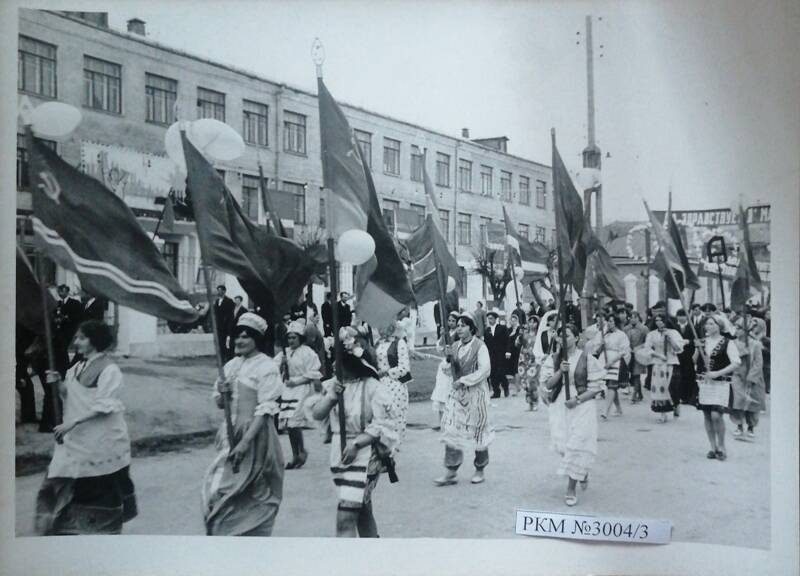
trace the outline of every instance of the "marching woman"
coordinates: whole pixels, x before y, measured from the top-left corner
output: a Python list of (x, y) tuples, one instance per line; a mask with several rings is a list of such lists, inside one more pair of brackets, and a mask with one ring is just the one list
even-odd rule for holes
[(605, 380), (606, 386), (609, 391), (605, 411), (600, 415), (605, 421), (608, 417), (612, 404), (616, 407), (616, 416), (622, 416), (622, 411), (619, 396), (621, 362), (630, 363), (630, 343), (628, 337), (621, 328), (619, 316), (609, 312), (605, 317), (600, 356), (600, 360), (604, 363), (606, 372)]
[[(563, 329), (566, 336), (566, 355), (562, 354), (560, 350), (546, 358), (541, 368), (540, 379), (544, 389), (542, 395), (549, 404), (548, 410), (552, 448), (562, 456), (557, 473), (568, 477), (565, 502), (569, 507), (577, 504), (576, 486), (579, 481), (585, 490), (588, 485), (588, 476), (597, 452), (597, 413), (593, 399), (602, 389), (605, 373), (602, 363), (587, 351), (583, 350), (585, 342), (579, 338), (574, 324), (568, 323), (558, 330), (559, 337)], [(569, 401), (563, 389), (563, 374), (568, 374), (569, 384)]]
[[(440, 429), (445, 406), (450, 393), (451, 381), (449, 374), (446, 372), (448, 365), (447, 359), (444, 358), (439, 365), (435, 379), (435, 386), (431, 395), (432, 407), (433, 411), (439, 413), (439, 426), (435, 427), (434, 430)], [(459, 314), (455, 310), (448, 315), (446, 329), (449, 334), (449, 342), (453, 343), (457, 339), (456, 334), (456, 328)], [(444, 335), (439, 339), (438, 348), (447, 354)]]
[(524, 341), (523, 327), (520, 326), (520, 315), (515, 313), (510, 315), (510, 327), (508, 333), (508, 339), (507, 350), (505, 354), (506, 362), (506, 374), (511, 380), (514, 390), (512, 395), (516, 396), (520, 389), (520, 376), (518, 372), (520, 356)]
[(377, 368), (381, 382), (385, 385), (393, 397), (393, 413), (398, 417), (392, 420), (397, 427), (398, 441), (397, 449), (404, 439), (409, 405), (408, 390), (407, 386), (411, 379), (410, 369), (409, 348), (405, 338), (398, 334), (402, 329), (399, 322), (395, 322), (380, 330), (380, 338), (376, 347)]
[(445, 475), (433, 481), (439, 487), (457, 483), (457, 472), (463, 460), (465, 450), (474, 451), (475, 473), (470, 481), (474, 484), (485, 482), (484, 469), (488, 464), (489, 458), (488, 447), (495, 435), (488, 418), (489, 395), (487, 381), (491, 371), (490, 356), (486, 346), (476, 335), (477, 329), (472, 317), (463, 313), (458, 320), (456, 331), (458, 340), (452, 344), (446, 358), (445, 373), (451, 383), (451, 389), (445, 407), (442, 423), (442, 441), (445, 445), (444, 465), (446, 469)]
[[(266, 320), (253, 313), (243, 313), (233, 331), (235, 357), (224, 365), (224, 381), (216, 381), (213, 395), (218, 407), (223, 408), (222, 394), (231, 393), (231, 413), (235, 440), (231, 449), (225, 422), (221, 423), (216, 440), (217, 455), (206, 473), (202, 488), (204, 515), (207, 535), (248, 536), (270, 536), (282, 497), (284, 467), (282, 453), (273, 418), (279, 411), (278, 400), (283, 388), (278, 366), (274, 360), (261, 351), (267, 326)], [(238, 471), (233, 473), (233, 464), (238, 465)]]
[(751, 333), (746, 335), (743, 320), (739, 319), (737, 323), (737, 338), (736, 343), (742, 363), (732, 374), (732, 386), (733, 394), (731, 418), (736, 427), (733, 433), (734, 437), (741, 438), (744, 433), (743, 426), (747, 425), (747, 438), (755, 438), (755, 428), (758, 424), (760, 411), (765, 408), (765, 385), (763, 369), (763, 346), (760, 340)]
[[(380, 382), (375, 364), (374, 352), (370, 349), (363, 336), (353, 327), (342, 327), (339, 334), (342, 346), (342, 383), (333, 378), (323, 382), (324, 395), (315, 400), (311, 409), (314, 418), (321, 421), (329, 416), (334, 435), (331, 444), (330, 467), (338, 494), (336, 537), (379, 537), (372, 507), (372, 496), (381, 472), (387, 470), (392, 475), (393, 463), (390, 456), (398, 442), (398, 415), (393, 404), (394, 399), (388, 387)], [(343, 454), (340, 445), (338, 394), (343, 394), (347, 443)]]
[[(734, 342), (722, 334), (722, 330), (727, 330), (727, 324), (719, 314), (708, 316), (703, 325), (705, 338), (696, 343), (695, 360), (697, 365), (698, 387), (698, 408), (704, 412), (704, 422), (711, 449), (707, 454), (707, 458), (724, 461), (727, 457), (724, 440), (725, 428), (723, 416), (728, 410), (731, 393), (731, 375), (741, 364), (738, 348)], [(701, 354), (700, 350), (704, 351), (705, 355)], [(708, 367), (704, 355), (708, 360)]]
[(113, 342), (111, 329), (101, 321), (89, 320), (78, 326), (74, 341), (82, 360), (67, 370), (63, 382), (57, 372), (47, 372), (48, 383), (57, 383), (64, 406), (64, 422), (54, 428), (56, 443), (46, 478), (37, 496), (36, 515), (36, 531), (38, 535), (121, 534), (122, 524), (138, 515), (133, 483), (129, 476), (131, 446), (120, 397), (123, 380), (121, 371), (108, 354)]
[(525, 391), (527, 403), (530, 411), (534, 411), (538, 410), (538, 367), (534, 352), (538, 327), (538, 322), (532, 320), (527, 323), (522, 340), (522, 347), (519, 362), (519, 367), (518, 371), (521, 385)]
[(673, 411), (677, 417), (678, 405), (673, 405), (670, 392), (670, 385), (673, 380), (674, 372), (680, 365), (678, 354), (683, 350), (684, 341), (680, 333), (673, 329), (667, 328), (665, 315), (657, 312), (654, 316), (655, 330), (649, 332), (645, 340), (645, 346), (649, 349), (652, 362), (651, 391), (651, 411), (661, 414), (659, 422), (663, 423), (667, 421), (667, 414)]
[(279, 424), (282, 429), (287, 429), (293, 457), (286, 465), (286, 469), (297, 469), (305, 464), (308, 454), (304, 447), (303, 428), (306, 424), (304, 405), (307, 399), (313, 392), (313, 386), (322, 377), (320, 360), (318, 354), (305, 344), (305, 327), (302, 321), (295, 320), (288, 325), (287, 332), (288, 347), (283, 358), (283, 352), (278, 362), (285, 362), (286, 368), (284, 373), (283, 390), (280, 400)]

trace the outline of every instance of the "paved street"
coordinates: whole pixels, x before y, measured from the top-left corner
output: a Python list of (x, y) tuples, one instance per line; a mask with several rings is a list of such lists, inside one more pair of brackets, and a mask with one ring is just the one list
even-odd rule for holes
[[(443, 449), (437, 432), (431, 429), (435, 419), (427, 401), (411, 404), (408, 434), (398, 461), (399, 483), (392, 485), (382, 476), (374, 497), (376, 519), (382, 537), (513, 537), (515, 508), (672, 520), (674, 525), (673, 540), (769, 548), (769, 415), (763, 415), (756, 442), (734, 441), (728, 428), (728, 461), (705, 460), (707, 446), (701, 413), (685, 405), (680, 419), (660, 425), (646, 403), (634, 407), (624, 403), (625, 416), (600, 423), (599, 452), (588, 491), (579, 493), (580, 503), (572, 510), (563, 503), (565, 480), (555, 475), (558, 458), (549, 448), (546, 409), (528, 413), (522, 397), (495, 400), (491, 412), (498, 433), (492, 446), (485, 484), (470, 486), (471, 464), (462, 468), (458, 486), (435, 488), (431, 480), (442, 472)], [(208, 446), (134, 459), (132, 470), (141, 515), (125, 526), (126, 533), (147, 534), (200, 535), (204, 533), (200, 505), (200, 482), (214, 451)], [(275, 528), (275, 536), (333, 536), (336, 504), (335, 493), (327, 467), (329, 446), (323, 446), (317, 430), (305, 432), (311, 458), (302, 470), (286, 472), (284, 498)], [(16, 478), (18, 535), (31, 535), (36, 492), (43, 474)], [(285, 454), (289, 453), (287, 437), (281, 436)]]

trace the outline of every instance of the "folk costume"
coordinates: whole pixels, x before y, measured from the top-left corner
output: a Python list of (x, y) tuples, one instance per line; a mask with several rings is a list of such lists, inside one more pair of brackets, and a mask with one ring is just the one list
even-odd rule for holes
[(138, 515), (134, 487), (129, 475), (131, 456), (130, 440), (120, 397), (123, 379), (120, 369), (106, 353), (99, 353), (79, 362), (67, 371), (62, 395), (65, 422), (81, 422), (63, 436), (63, 443), (56, 444), (46, 478), (37, 496), (35, 531), (40, 535), (95, 534), (121, 534), (122, 524)]
[(395, 449), (397, 449), (404, 439), (409, 405), (408, 384), (411, 380), (409, 355), (408, 346), (405, 339), (394, 336), (379, 340), (376, 351), (377, 366), (382, 384), (388, 389), (392, 397), (392, 411), (395, 416), (391, 421), (397, 426), (398, 443)]
[[(706, 368), (702, 353), (698, 355), (696, 372), (698, 377), (698, 401), (697, 408), (705, 412), (715, 412), (724, 413), (728, 412), (731, 401), (731, 376), (727, 375), (711, 379), (706, 377)], [(734, 341), (721, 335), (714, 338), (706, 337), (704, 344), (705, 355), (709, 360), (710, 370), (715, 371), (720, 370), (732, 364), (741, 365), (741, 360), (738, 349)]]
[(655, 330), (648, 333), (644, 344), (653, 352), (651, 384), (651, 411), (658, 413), (664, 413), (671, 412), (675, 409), (677, 398), (672, 398), (676, 395), (671, 390), (674, 372), (680, 364), (678, 354), (682, 352), (685, 343), (679, 332), (666, 327), (663, 331)]

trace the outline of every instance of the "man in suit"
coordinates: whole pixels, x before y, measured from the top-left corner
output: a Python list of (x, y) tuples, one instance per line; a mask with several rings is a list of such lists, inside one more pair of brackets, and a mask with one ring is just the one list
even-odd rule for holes
[(69, 349), (76, 330), (81, 320), (82, 306), (76, 299), (70, 297), (70, 289), (67, 285), (63, 284), (57, 287), (58, 300), (57, 300), (53, 325), (54, 329), (53, 336), (56, 367), (63, 380), (70, 363), (69, 356)]
[(321, 310), (321, 314), (323, 326), (323, 332), (325, 337), (329, 337), (332, 336), (332, 306), (331, 302), (332, 296), (330, 291), (326, 293), (325, 301), (322, 305)]
[(228, 343), (228, 339), (234, 326), (233, 322), (235, 306), (234, 302), (226, 294), (226, 287), (222, 285), (217, 287), (217, 298), (214, 303), (213, 311), (215, 315), (217, 326), (217, 334), (219, 341), (221, 352), (225, 361), (232, 359), (232, 352), (233, 346)]
[(337, 304), (338, 308), (338, 316), (339, 326), (342, 327), (350, 326), (352, 322), (352, 310), (348, 302), (351, 298), (348, 292), (342, 291), (340, 294), (340, 299)]
[(499, 398), (501, 387), (505, 396), (508, 397), (509, 393), (508, 383), (506, 373), (506, 361), (505, 356), (508, 346), (508, 329), (504, 326), (498, 323), (499, 315), (497, 311), (493, 310), (487, 313), (488, 326), (485, 331), (484, 336), (484, 341), (489, 352), (491, 365), (490, 381), (493, 391), (492, 398)]

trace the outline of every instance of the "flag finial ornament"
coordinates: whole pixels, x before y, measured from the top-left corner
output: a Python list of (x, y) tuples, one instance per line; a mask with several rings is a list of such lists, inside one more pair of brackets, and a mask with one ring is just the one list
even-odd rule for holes
[(317, 78), (322, 78), (322, 66), (324, 62), (325, 58), (325, 54), (324, 47), (319, 37), (316, 37), (312, 45), (311, 53), (312, 59), (316, 67)]

